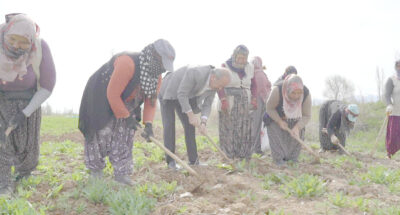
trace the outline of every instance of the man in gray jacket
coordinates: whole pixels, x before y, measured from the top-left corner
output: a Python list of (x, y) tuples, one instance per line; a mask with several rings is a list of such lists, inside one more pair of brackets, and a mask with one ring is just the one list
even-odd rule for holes
[[(166, 75), (163, 79), (159, 95), (160, 105), (164, 132), (164, 144), (170, 151), (175, 152), (175, 112), (176, 112), (182, 124), (184, 129), (186, 146), (190, 165), (199, 165), (195, 135), (195, 127), (200, 128), (200, 133), (205, 133), (205, 127), (210, 114), (213, 101), (217, 90), (222, 88), (228, 84), (231, 76), (229, 71), (225, 69), (216, 69), (212, 66), (197, 66), (195, 67), (185, 66), (174, 72)], [(169, 168), (174, 169), (178, 168), (175, 162), (171, 157), (167, 155), (166, 160)], [(201, 112), (201, 119), (194, 115)]]

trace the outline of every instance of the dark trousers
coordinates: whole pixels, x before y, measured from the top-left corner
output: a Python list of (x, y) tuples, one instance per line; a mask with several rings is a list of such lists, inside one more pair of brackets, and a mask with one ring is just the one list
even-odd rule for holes
[[(175, 140), (176, 142), (175, 133), (175, 112), (176, 112), (182, 124), (184, 129), (185, 139), (189, 161), (190, 163), (194, 163), (198, 160), (197, 147), (195, 137), (195, 127), (189, 123), (188, 117), (187, 117), (186, 113), (183, 113), (180, 105), (178, 100), (160, 100), (160, 106), (162, 118), (164, 143), (165, 147), (169, 149), (171, 152), (175, 153)], [(171, 162), (173, 160), (170, 156), (166, 155), (166, 159), (167, 163)]]

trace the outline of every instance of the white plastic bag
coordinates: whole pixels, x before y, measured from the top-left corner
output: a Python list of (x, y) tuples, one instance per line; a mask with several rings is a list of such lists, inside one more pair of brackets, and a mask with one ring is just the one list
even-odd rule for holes
[(261, 143), (261, 150), (264, 152), (270, 149), (269, 139), (268, 136), (267, 131), (267, 127), (264, 127), (264, 123), (262, 121), (262, 125), (260, 134), (261, 136), (260, 135)]

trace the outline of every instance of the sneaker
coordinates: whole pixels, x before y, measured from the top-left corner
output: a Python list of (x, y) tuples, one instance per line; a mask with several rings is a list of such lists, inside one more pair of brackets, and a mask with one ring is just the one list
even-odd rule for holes
[(168, 168), (174, 170), (180, 170), (181, 168), (181, 167), (178, 163), (177, 165), (175, 161), (172, 161), (168, 163)]
[(115, 176), (114, 180), (120, 183), (125, 185), (132, 186), (134, 185), (134, 183), (131, 179), (129, 175), (123, 175), (119, 176)]
[(90, 173), (90, 177), (94, 178), (99, 179), (103, 177), (103, 171), (101, 170), (91, 170)]
[(5, 186), (7, 187), (0, 188), (0, 197), (10, 197), (12, 193), (12, 188), (9, 186)]

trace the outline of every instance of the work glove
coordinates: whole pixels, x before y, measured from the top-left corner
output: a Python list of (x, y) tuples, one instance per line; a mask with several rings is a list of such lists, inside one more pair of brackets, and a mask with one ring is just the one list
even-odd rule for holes
[(206, 120), (202, 120), (199, 127), (199, 130), (201, 134), (206, 135), (207, 131), (206, 133)]
[(393, 105), (391, 104), (386, 107), (386, 112), (388, 115), (392, 113), (393, 109)]
[(153, 129), (152, 127), (152, 123), (147, 123), (146, 122), (145, 127), (141, 135), (141, 136), (147, 140), (147, 142), (151, 142), (151, 141), (150, 137), (154, 137)]
[(335, 144), (339, 144), (339, 139), (334, 135), (332, 135), (331, 138), (331, 142)]
[(141, 121), (141, 107), (140, 106), (136, 108), (135, 107), (134, 112), (136, 121), (139, 122)]
[(138, 121), (137, 121), (135, 116), (130, 115), (127, 119), (126, 117), (126, 123), (127, 127), (135, 130), (136, 132), (138, 126), (139, 128), (140, 126), (140, 125)]
[(8, 129), (11, 129), (11, 131), (15, 129), (19, 126), (20, 126), (25, 122), (27, 118), (23, 112), (21, 111), (20, 111), (12, 117), (11, 118), (8, 123)]

